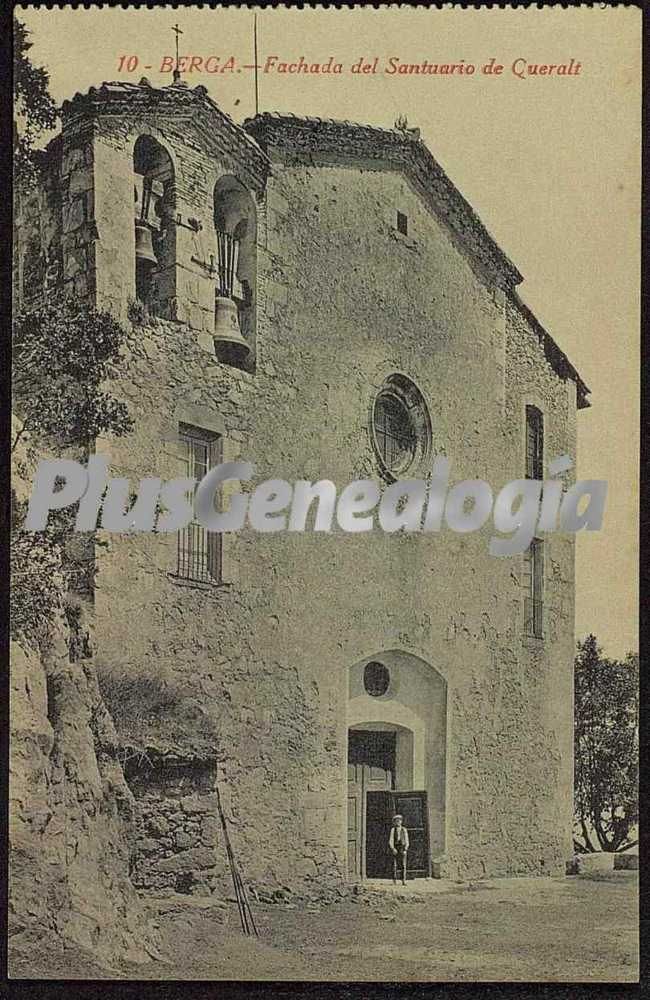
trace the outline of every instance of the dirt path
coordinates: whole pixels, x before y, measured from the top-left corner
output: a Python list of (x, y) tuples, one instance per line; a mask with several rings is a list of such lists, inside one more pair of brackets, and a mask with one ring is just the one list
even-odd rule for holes
[[(106, 978), (171, 979), (395, 981), (591, 981), (628, 982), (638, 980), (637, 872), (619, 872), (599, 878), (533, 879), (506, 880), (447, 887), (444, 891), (364, 894), (328, 907), (294, 908), (282, 905), (255, 905), (255, 915), (261, 933), (258, 940), (244, 938), (239, 931), (237, 912), (233, 905), (216, 907), (207, 901), (174, 908), (157, 916), (165, 961), (102, 976)], [(82, 979), (90, 974), (76, 960), (68, 963), (67, 975)], [(61, 969), (36, 973), (32, 964), (31, 975), (62, 975)], [(29, 974), (14, 968), (13, 977)]]

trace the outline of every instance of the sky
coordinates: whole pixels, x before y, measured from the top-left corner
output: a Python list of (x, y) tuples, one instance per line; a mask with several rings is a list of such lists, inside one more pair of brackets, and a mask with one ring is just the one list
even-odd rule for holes
[[(273, 71), (259, 73), (259, 109), (351, 120), (392, 127), (399, 114), (421, 130), (423, 140), (525, 278), (518, 291), (581, 374), (591, 391), (592, 408), (578, 412), (578, 478), (606, 479), (610, 485), (603, 529), (579, 534), (576, 541), (576, 636), (594, 632), (608, 655), (618, 656), (638, 647), (638, 490), (639, 408), (641, 11), (633, 8), (391, 9), (260, 10), (257, 16), (259, 65), (275, 54), (278, 62), (341, 62), (343, 74), (298, 75)], [(203, 84), (217, 103), (238, 122), (255, 112), (253, 64), (253, 11), (233, 8), (17, 9), (16, 14), (32, 31), (31, 61), (48, 69), (52, 96), (59, 102), (104, 81), (149, 79), (155, 87), (171, 82), (171, 74), (160, 72), (163, 56), (174, 56), (174, 23), (181, 27), (180, 53), (225, 64), (232, 55), (240, 72), (209, 73), (197, 68), (184, 76), (191, 85)], [(390, 57), (402, 63), (472, 63), (474, 75), (387, 75)], [(516, 59), (518, 68), (528, 64), (580, 66), (578, 74), (517, 77), (511, 70)], [(376, 74), (350, 74), (353, 63), (378, 59)], [(493, 58), (505, 68), (499, 76), (482, 74), (481, 67)]]

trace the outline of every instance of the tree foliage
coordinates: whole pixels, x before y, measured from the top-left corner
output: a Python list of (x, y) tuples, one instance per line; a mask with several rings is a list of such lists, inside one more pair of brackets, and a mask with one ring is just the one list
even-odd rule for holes
[(27, 506), (27, 502), (17, 500), (14, 495), (12, 499), (11, 522), (11, 567), (12, 585), (10, 591), (10, 638), (36, 648), (46, 640), (51, 623), (57, 614), (63, 610), (66, 587), (66, 576), (63, 557), (65, 537), (58, 515), (63, 512), (53, 512), (46, 530), (42, 532), (30, 532), (23, 529)]
[(15, 399), (23, 422), (22, 433), (27, 431), (42, 435), (64, 446), (87, 443), (103, 432), (123, 434), (133, 426), (125, 405), (104, 389), (105, 380), (117, 377), (120, 371), (120, 350), (126, 334), (120, 323), (106, 312), (100, 312), (84, 302), (63, 296), (52, 296), (16, 316), (14, 327), (13, 354), (13, 375)]
[(35, 144), (42, 133), (55, 127), (58, 117), (57, 107), (49, 92), (49, 75), (46, 69), (32, 65), (28, 52), (32, 46), (27, 28), (21, 21), (14, 19), (14, 47), (13, 70), (14, 106), (15, 113), (14, 124), (14, 166), (17, 180), (22, 183), (31, 183), (36, 176), (35, 157)]
[(576, 848), (584, 852), (621, 850), (633, 845), (632, 837), (638, 821), (638, 705), (639, 655), (630, 653), (623, 661), (605, 658), (594, 635), (589, 635), (578, 647), (574, 672), (575, 712), (575, 819), (578, 836)]
[[(49, 298), (16, 316), (14, 326), (13, 374), (15, 410), (22, 423), (13, 443), (13, 450), (27, 431), (40, 452), (72, 448), (76, 451), (88, 449), (98, 434), (107, 433), (120, 436), (133, 426), (126, 405), (112, 395), (105, 381), (119, 377), (122, 365), (120, 350), (127, 332), (110, 314), (98, 311), (84, 302), (60, 295)], [(93, 574), (93, 563), (84, 549), (84, 540), (71, 530), (74, 518), (69, 510), (51, 511), (45, 532), (28, 532), (23, 529), (27, 504), (14, 498), (12, 513), (11, 550), (12, 556), (11, 637), (36, 648), (46, 639), (53, 619), (63, 611), (69, 617), (72, 595), (85, 591)], [(25, 461), (16, 461), (16, 468), (23, 466)]]

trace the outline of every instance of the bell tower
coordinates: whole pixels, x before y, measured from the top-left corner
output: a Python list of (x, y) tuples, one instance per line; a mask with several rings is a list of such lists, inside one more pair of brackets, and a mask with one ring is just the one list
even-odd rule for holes
[(99, 307), (126, 321), (135, 306), (139, 313), (185, 324), (203, 349), (223, 364), (253, 371), (256, 356), (258, 220), (271, 162), (256, 140), (218, 108), (203, 85), (189, 86), (176, 69), (172, 84), (154, 88), (148, 80), (106, 82), (64, 103), (62, 138), (62, 213), (64, 282), (79, 273), (88, 274), (88, 292)]

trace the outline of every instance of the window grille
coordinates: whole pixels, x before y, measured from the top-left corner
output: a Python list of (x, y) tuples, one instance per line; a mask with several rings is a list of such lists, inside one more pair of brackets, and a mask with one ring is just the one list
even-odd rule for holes
[(539, 409), (533, 406), (526, 406), (526, 478), (543, 480), (544, 476), (543, 469), (543, 451), (544, 445), (543, 422), (543, 415)]
[(388, 470), (395, 472), (407, 466), (415, 454), (417, 443), (417, 434), (411, 414), (403, 401), (393, 394), (385, 392), (379, 395), (374, 406), (373, 418), (375, 435), (381, 459)]
[[(220, 582), (222, 578), (222, 533), (208, 531), (199, 523), (192, 521), (178, 533), (177, 554), (177, 576), (183, 579), (204, 583), (213, 583)], [(200, 481), (205, 476), (209, 469), (221, 461), (221, 441), (218, 436), (210, 435), (195, 428), (182, 427), (179, 437), (183, 452), (184, 476)]]
[(527, 635), (543, 638), (543, 607), (544, 559), (543, 542), (539, 539), (534, 539), (526, 552), (526, 579), (527, 593), (524, 599), (524, 630)]

